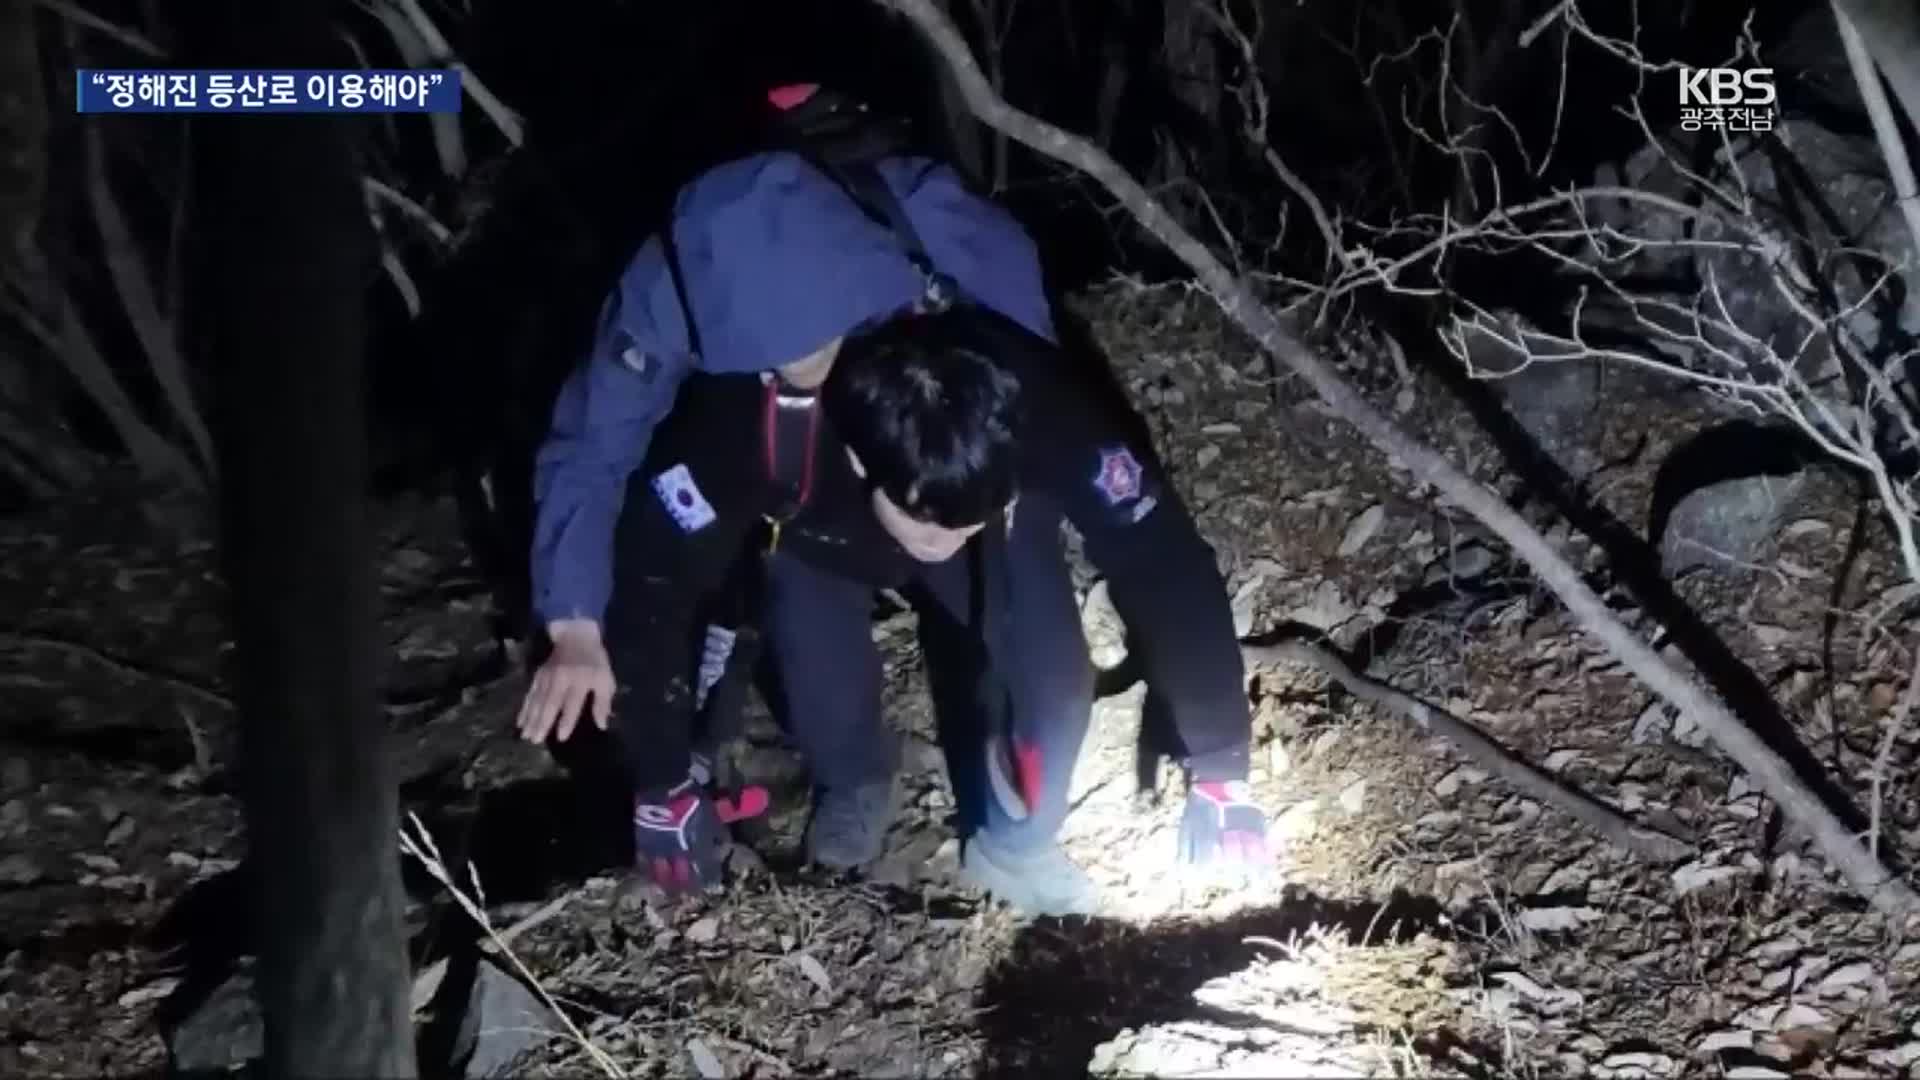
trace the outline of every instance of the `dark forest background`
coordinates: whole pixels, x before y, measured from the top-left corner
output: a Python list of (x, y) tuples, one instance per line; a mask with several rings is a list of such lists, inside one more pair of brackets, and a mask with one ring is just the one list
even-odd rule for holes
[[(603, 294), (680, 182), (701, 165), (745, 150), (737, 110), (769, 85), (803, 78), (833, 83), (903, 116), (1032, 227), (1062, 291), (1121, 272), (1154, 281), (1176, 269), (1088, 182), (979, 126), (905, 20), (868, 2), (531, 5), (375, 0), (338, 8), (336, 61), (343, 67), (459, 63), (505, 114), (469, 99), (459, 117), (369, 116), (364, 169), (384, 259), (369, 281), (378, 318), (369, 363), (379, 484), (386, 491), (437, 483), (480, 456), (529, 395), (573, 360)], [(1673, 76), (1647, 78), (1582, 37), (1554, 30), (1521, 47), (1515, 39), (1552, 7), (1536, 0), (1404, 4), (973, 0), (949, 6), (988, 73), (1013, 103), (1102, 146), (1246, 269), (1310, 280), (1327, 273), (1326, 247), (1264, 161), (1261, 136), (1346, 223), (1377, 227), (1446, 205), (1468, 215), (1495, 185), (1508, 203), (1585, 180), (1643, 144), (1642, 130), (1622, 107), (1637, 97), (1652, 122), (1671, 125), (1678, 106)], [(200, 491), (211, 483), (194, 334), (182, 315), (196, 236), (188, 162), (196, 129), (246, 120), (213, 116), (80, 117), (71, 110), (74, 67), (193, 64), (194, 18), (219, 19), (220, 5), (99, 4), (86, 10), (18, 0), (6, 6), (0, 221), (7, 263), (0, 352), (0, 506), (17, 508), (121, 474)], [(1597, 4), (1584, 17), (1594, 31), (1636, 41), (1649, 62), (1722, 63), (1736, 53), (1744, 31), (1768, 56), (1792, 54), (1824, 8), (1778, 3)], [(1780, 80), (1783, 103), (1826, 112), (1836, 129), (1865, 133), (1864, 119), (1827, 106), (1837, 47), (1815, 42), (1812, 60)], [(1506, 290), (1487, 301), (1515, 309), (1556, 300), (1516, 294), (1511, 259), (1483, 284), (1465, 259), (1448, 267), (1450, 288)], [(1469, 167), (1432, 133), (1467, 130), (1485, 149)], [(1265, 124), (1255, 133), (1249, 91), (1256, 78), (1267, 99)]]

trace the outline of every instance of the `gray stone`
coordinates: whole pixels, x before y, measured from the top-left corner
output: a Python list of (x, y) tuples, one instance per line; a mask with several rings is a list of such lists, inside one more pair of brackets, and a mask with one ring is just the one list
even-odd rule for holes
[(28, 855), (15, 854), (0, 858), (0, 887), (29, 887), (45, 879), (44, 869)]
[(467, 1007), (455, 1043), (454, 1061), (465, 1061), (463, 1075), (471, 1079), (509, 1075), (513, 1062), (526, 1052), (548, 1040), (550, 1034), (564, 1027), (549, 1008), (519, 980), (484, 958), (479, 962)]
[(1663, 569), (1671, 576), (1699, 566), (1749, 567), (1759, 561), (1763, 547), (1783, 529), (1810, 486), (1820, 451), (1788, 424), (1736, 420), (1701, 429), (1667, 455), (1657, 471), (1648, 522), (1648, 539), (1658, 547)]
[(1675, 506), (1659, 541), (1663, 568), (1671, 575), (1699, 566), (1731, 566), (1754, 563), (1768, 540), (1775, 536), (1808, 484), (1808, 473), (1798, 473), (1786, 477), (1763, 475), (1726, 480), (1687, 494)]
[(23, 795), (31, 792), (34, 788), (34, 777), (31, 763), (23, 757), (14, 756), (7, 759), (0, 767), (0, 793), (9, 796)]
[(1469, 540), (1454, 547), (1446, 554), (1430, 563), (1423, 578), (1424, 585), (1432, 585), (1447, 581), (1461, 582), (1477, 579), (1491, 571), (1495, 563), (1495, 556), (1488, 547), (1476, 541)]
[(263, 1023), (254, 995), (251, 975), (243, 972), (232, 976), (211, 994), (170, 1033), (167, 1041), (175, 1070), (181, 1072), (224, 1072), (239, 1068), (262, 1056), (264, 1049)]
[(1497, 331), (1473, 325), (1462, 326), (1460, 339), (1471, 372), (1491, 385), (1514, 420), (1539, 444), (1540, 450), (1576, 479), (1584, 477), (1600, 462), (1594, 448), (1593, 434), (1602, 396), (1602, 365), (1590, 359), (1568, 359), (1566, 345), (1543, 338), (1518, 316), (1507, 315)]

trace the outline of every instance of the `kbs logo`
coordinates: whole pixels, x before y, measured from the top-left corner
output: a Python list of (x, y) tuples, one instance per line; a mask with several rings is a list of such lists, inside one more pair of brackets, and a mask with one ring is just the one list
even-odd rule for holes
[(1737, 131), (1766, 131), (1773, 127), (1773, 107), (1777, 100), (1777, 92), (1772, 80), (1773, 68), (1684, 68), (1680, 69), (1679, 92), (1683, 130), (1693, 132), (1705, 129)]
[(1775, 103), (1777, 96), (1772, 80), (1773, 68), (1738, 69), (1720, 68), (1699, 69), (1682, 67), (1680, 81), (1680, 101), (1681, 105), (1748, 106), (1769, 106)]

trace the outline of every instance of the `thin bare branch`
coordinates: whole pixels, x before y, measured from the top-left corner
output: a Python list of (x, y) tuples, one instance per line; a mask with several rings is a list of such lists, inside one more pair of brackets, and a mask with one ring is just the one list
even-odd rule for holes
[(1913, 668), (1909, 674), (1908, 684), (1891, 715), (1885, 721), (1881, 739), (1872, 767), (1868, 848), (1877, 856), (1880, 849), (1884, 800), (1884, 786), (1891, 773), (1891, 760), (1894, 747), (1904, 734), (1907, 722), (1920, 695), (1920, 649), (1916, 649)]
[(166, 52), (139, 32), (120, 26), (90, 12), (69, 0), (31, 0), (35, 4), (52, 12), (76, 26), (99, 33), (147, 57), (165, 60)]
[(60, 360), (84, 392), (101, 411), (138, 468), (146, 475), (174, 480), (196, 488), (204, 488), (204, 477), (180, 449), (166, 440), (143, 420), (83, 324), (69, 297), (62, 289), (53, 301), (61, 325), (57, 330), (46, 325), (10, 291), (0, 292), (0, 309), (12, 317), (51, 354)]
[(1356, 428), (1381, 450), (1485, 524), (1534, 570), (1580, 623), (1656, 693), (1688, 715), (1811, 835), (1821, 852), (1850, 885), (1879, 910), (1901, 916), (1920, 914), (1920, 897), (1907, 882), (1889, 873), (1785, 760), (1697, 683), (1677, 670), (1619, 620), (1560, 551), (1493, 492), (1478, 484), (1441, 454), (1409, 436), (1348, 383), (1278, 317), (1108, 155), (1083, 140), (1016, 109), (993, 93), (954, 26), (933, 0), (873, 0), (908, 17), (947, 60), (967, 102), (983, 121), (1035, 150), (1092, 175), (1191, 270), (1229, 316), (1271, 355), (1311, 385), (1331, 412)]
[(418, 0), (381, 0), (397, 7), (424, 44), (436, 65), (448, 67), (460, 73), (463, 92), (472, 99), (494, 123), (511, 145), (518, 148), (524, 141), (524, 125), (519, 115), (494, 95), (477, 74), (454, 54), (446, 40)]
[(396, 189), (373, 177), (369, 176), (362, 179), (366, 190), (381, 201), (393, 206), (425, 229), (434, 240), (443, 245), (451, 243), (454, 232), (418, 203)]
[(1521, 48), (1529, 48), (1536, 39), (1556, 22), (1560, 20), (1569, 8), (1573, 7), (1575, 0), (1561, 0), (1563, 1), (1542, 15), (1519, 35), (1518, 43)]
[[(407, 66), (417, 68), (430, 66), (435, 58), (428, 46), (403, 13), (384, 0), (360, 0), (360, 6), (371, 14), (383, 25)], [(444, 174), (452, 179), (464, 176), (468, 163), (464, 139), (458, 113), (432, 113), (427, 117), (438, 157)]]
[(109, 178), (106, 148), (97, 122), (84, 124), (87, 193), (101, 237), (106, 264), (126, 315), (147, 359), (148, 367), (173, 414), (190, 439), (199, 462), (210, 478), (215, 475), (216, 461), (210, 434), (190, 386), (187, 363), (179, 348), (174, 324), (162, 311), (144, 259), (114, 196)]

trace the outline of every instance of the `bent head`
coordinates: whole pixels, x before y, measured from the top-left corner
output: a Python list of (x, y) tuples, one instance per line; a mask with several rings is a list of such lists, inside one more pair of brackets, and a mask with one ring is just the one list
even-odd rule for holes
[(858, 475), (867, 480), (877, 521), (912, 557), (931, 564), (951, 557), (990, 520), (1007, 508), (1015, 497), (1017, 470), (1016, 434), (1022, 424), (1019, 381), (989, 354), (967, 321), (981, 316), (963, 308), (942, 313), (898, 319), (845, 341), (822, 390), (822, 404)]
[[(914, 516), (887, 494), (883, 487), (871, 484), (871, 499), (875, 516), (882, 527), (908, 554), (922, 562), (933, 563), (942, 562), (958, 553), (970, 539), (985, 527), (984, 521), (958, 526), (952, 526)], [(857, 454), (849, 448), (848, 455), (856, 474), (866, 478), (867, 473)]]

